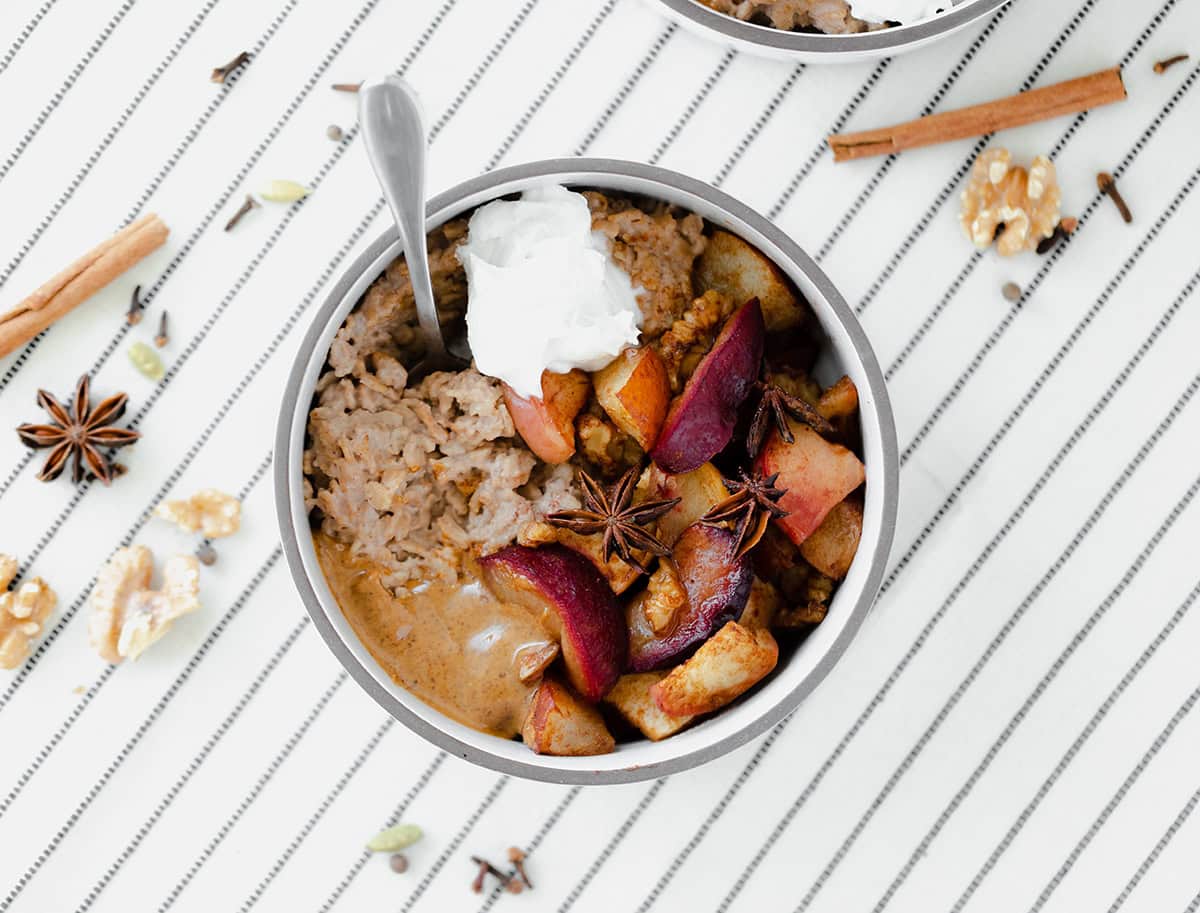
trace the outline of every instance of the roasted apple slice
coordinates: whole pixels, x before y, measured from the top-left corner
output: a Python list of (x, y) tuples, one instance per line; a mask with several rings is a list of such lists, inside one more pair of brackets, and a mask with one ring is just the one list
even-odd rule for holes
[(830, 510), (861, 484), (865, 478), (864, 466), (854, 453), (841, 445), (830, 443), (806, 425), (788, 420), (794, 436), (794, 443), (787, 443), (773, 430), (755, 463), (763, 476), (778, 473), (777, 486), (787, 491), (778, 503), (789, 515), (775, 521), (797, 545), (802, 544), (821, 524)]
[(658, 741), (676, 733), (685, 727), (694, 718), (689, 715), (675, 716), (665, 713), (651, 696), (651, 688), (667, 676), (668, 672), (631, 673), (622, 676), (606, 697), (605, 702), (611, 705), (630, 723), (649, 739)]
[(739, 618), (747, 602), (753, 578), (753, 570), (749, 556), (735, 557), (735, 535), (724, 528), (695, 524), (686, 529), (673, 548), (672, 558), (687, 596), (687, 604), (676, 614), (670, 629), (660, 634), (655, 632), (644, 613), (643, 598), (632, 602), (627, 611), (630, 639), (630, 669), (636, 672), (645, 672), (669, 665), (687, 656), (725, 622)]
[(605, 368), (593, 374), (592, 379), (598, 401), (617, 427), (632, 436), (643, 450), (648, 451), (654, 446), (666, 416), (671, 396), (671, 388), (665, 364), (657, 352), (648, 346), (627, 349)]
[(651, 688), (651, 693), (662, 712), (674, 716), (698, 715), (712, 712), (729, 703), (758, 683), (776, 667), (779, 652), (778, 645), (770, 632), (764, 629), (751, 630), (731, 620), (698, 650), (692, 657)]
[(752, 630), (759, 629), (769, 629), (773, 625), (775, 617), (782, 604), (781, 594), (775, 586), (755, 575), (746, 605), (738, 622), (744, 627)]
[(590, 380), (585, 372), (577, 369), (565, 374), (542, 372), (542, 398), (521, 397), (505, 383), (503, 390), (505, 402), (516, 429), (529, 448), (545, 462), (555, 464), (567, 461), (575, 453), (575, 435), (574, 420), (585, 404), (590, 390)]
[(696, 269), (699, 291), (714, 289), (728, 295), (736, 301), (744, 301), (755, 296), (759, 299), (767, 331), (774, 334), (794, 328), (804, 320), (805, 306), (790, 282), (773, 262), (751, 245), (729, 232), (716, 229), (710, 238), (705, 250), (698, 259)]
[(676, 474), (694, 470), (721, 451), (731, 438), (737, 421), (739, 408), (752, 389), (759, 373), (765, 335), (762, 312), (756, 299), (750, 299), (727, 320), (715, 341), (713, 347), (703, 358), (678, 397), (673, 401), (652, 454), (653, 461), (666, 472)]
[(825, 517), (821, 524), (800, 546), (800, 550), (805, 559), (823, 574), (835, 580), (841, 580), (846, 576), (857, 550), (861, 538), (863, 522), (863, 508), (860, 500), (853, 496), (834, 506)]
[(536, 753), (560, 756), (584, 756), (611, 753), (615, 747), (615, 742), (600, 714), (595, 708), (581, 700), (565, 686), (551, 678), (543, 678), (531, 697), (522, 732), (523, 741)]
[(712, 463), (704, 463), (692, 471), (674, 475), (663, 471), (653, 463), (647, 468), (646, 477), (647, 498), (652, 500), (680, 498), (679, 503), (658, 519), (658, 537), (666, 546), (673, 546), (685, 529), (729, 496), (721, 476)]
[(559, 641), (569, 681), (584, 698), (596, 702), (611, 688), (624, 668), (627, 654), (628, 635), (621, 609), (604, 578), (586, 558), (565, 546), (555, 544), (536, 549), (517, 545), (507, 547), (480, 560), (483, 579), (491, 592), (502, 601), (521, 606), (534, 613)]

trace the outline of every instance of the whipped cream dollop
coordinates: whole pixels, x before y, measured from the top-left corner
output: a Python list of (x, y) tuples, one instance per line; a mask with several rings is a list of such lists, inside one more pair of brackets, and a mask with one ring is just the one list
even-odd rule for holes
[(467, 337), (479, 372), (506, 381), (520, 396), (540, 396), (542, 371), (564, 373), (578, 367), (591, 372), (603, 368), (628, 346), (636, 345), (642, 318), (630, 277), (612, 261), (606, 236), (592, 230), (590, 212), (584, 196), (556, 184), (526, 190), (519, 200), (490, 202), (475, 212), (469, 222), (467, 242), (457, 250), (468, 277)]
[(914, 23), (933, 16), (951, 7), (949, 0), (934, 3), (929, 0), (849, 0), (852, 13), (855, 17), (870, 22), (897, 22), (905, 24)]

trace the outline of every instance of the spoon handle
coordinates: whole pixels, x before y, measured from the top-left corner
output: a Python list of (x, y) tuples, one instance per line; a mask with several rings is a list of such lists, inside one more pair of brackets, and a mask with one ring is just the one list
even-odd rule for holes
[(445, 357), (445, 346), (435, 304), (429, 269), (425, 231), (426, 208), (425, 189), (425, 166), (427, 143), (419, 102), (411, 87), (399, 77), (388, 76), (382, 79), (364, 83), (359, 91), (359, 122), (368, 155), (398, 229), (411, 279), (419, 322), (426, 345), (426, 357), (436, 360)]

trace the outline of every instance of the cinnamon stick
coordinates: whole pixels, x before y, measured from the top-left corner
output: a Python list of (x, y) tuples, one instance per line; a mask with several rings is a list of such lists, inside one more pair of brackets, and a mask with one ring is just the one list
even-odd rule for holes
[(128, 270), (165, 243), (169, 230), (157, 215), (149, 214), (127, 226), (64, 269), (13, 308), (0, 314), (0, 358), (22, 345)]
[(1097, 73), (979, 105), (923, 117), (909, 122), (874, 130), (829, 136), (829, 144), (838, 162), (892, 153), (985, 134), (1078, 112), (1124, 100), (1126, 93), (1119, 66)]

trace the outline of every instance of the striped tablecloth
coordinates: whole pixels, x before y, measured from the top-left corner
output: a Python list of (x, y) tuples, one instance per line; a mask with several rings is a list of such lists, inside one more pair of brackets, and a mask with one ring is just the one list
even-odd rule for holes
[[(154, 210), (173, 228), (169, 246), (0, 366), (0, 425), (34, 420), (39, 386), (67, 396), (78, 374), (91, 370), (98, 392), (128, 391), (142, 442), (124, 454), (131, 472), (111, 488), (36, 482), (37, 462), (10, 432), (0, 433), (0, 547), (57, 588), (61, 606), (30, 662), (0, 682), (0, 909), (26, 911), (630, 910), (1193, 911), (1200, 907), (1200, 711), (1198, 540), (1200, 265), (1199, 59), (1155, 76), (1154, 60), (1200, 46), (1197, 0), (1019, 0), (964, 33), (914, 56), (838, 68), (803, 67), (740, 56), (677, 29), (643, 0), (5, 0), (0, 6), (0, 305), (11, 303), (125, 221)], [(618, 788), (570, 789), (507, 779), (447, 758), (390, 720), (337, 667), (297, 604), (277, 543), (269, 471), (274, 415), (295, 344), (333, 276), (387, 221), (353, 125), (353, 98), (329, 89), (391, 67), (417, 84), (430, 112), (434, 190), (500, 164), (572, 152), (646, 159), (709, 180), (770, 215), (820, 260), (864, 321), (889, 378), (903, 455), (900, 527), (882, 597), (857, 642), (817, 693), (769, 736), (707, 767), (663, 781)], [(1006, 261), (972, 251), (956, 225), (958, 189), (982, 140), (835, 167), (822, 141), (831, 130), (875, 126), (1094, 71), (1121, 61), (1130, 101), (1002, 136), (1020, 158), (1051, 152), (1079, 232), (1051, 255)], [(143, 541), (163, 554), (195, 544), (148, 514), (159, 500), (212, 485), (242, 494), (246, 524), (203, 577), (203, 608), (133, 666), (107, 667), (87, 646), (85, 602), (96, 570), (115, 546)], [(529, 848), (534, 893), (473, 895), (471, 853), (500, 858), (512, 843)], [(362, 852), (364, 838), (397, 817), (427, 830), (403, 876)], [(257, 209), (231, 234), (221, 228), (249, 190), (281, 177), (315, 188), (303, 205)], [(167, 374), (157, 385), (134, 373), (125, 353), (169, 311)], [(1116, 174), (1136, 217), (1126, 226), (1095, 186), (1099, 169)], [(121, 319), (134, 283), (141, 284), (149, 318), (131, 331)], [(246, 48), (253, 63), (220, 87), (209, 70)], [(1008, 280), (1025, 290), (1016, 304), (999, 293)], [(340, 145), (325, 137), (330, 123), (348, 131)]]

